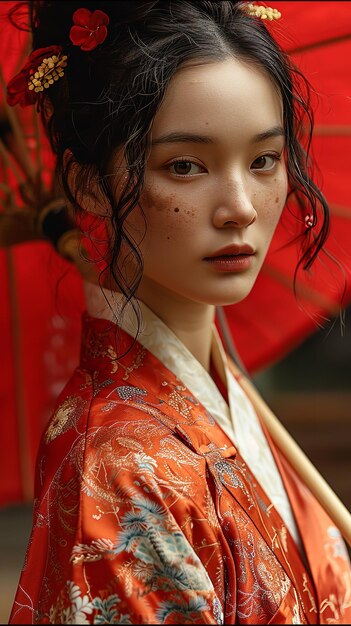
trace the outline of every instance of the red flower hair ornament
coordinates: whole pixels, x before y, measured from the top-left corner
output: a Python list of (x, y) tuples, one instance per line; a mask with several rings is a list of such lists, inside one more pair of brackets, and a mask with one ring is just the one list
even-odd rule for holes
[(71, 27), (70, 32), (70, 39), (74, 45), (79, 46), (84, 51), (91, 51), (104, 42), (107, 36), (107, 26), (109, 23), (109, 18), (107, 14), (99, 9), (92, 12), (85, 8), (81, 8), (74, 11), (73, 18), (74, 26)]
[(63, 55), (61, 46), (51, 46), (44, 48), (40, 48), (32, 52), (22, 69), (16, 76), (11, 79), (7, 86), (7, 103), (11, 106), (18, 104), (22, 107), (26, 107), (35, 103), (40, 92), (47, 88), (62, 76), (63, 76), (66, 65), (67, 56)]
[[(33, 51), (22, 69), (7, 85), (7, 101), (10, 106), (18, 104), (23, 107), (34, 104), (43, 91), (64, 75), (64, 69), (67, 65), (67, 56), (62, 54), (62, 46), (51, 46)], [(73, 17), (74, 24), (70, 30), (70, 40), (84, 51), (91, 51), (104, 42), (107, 36), (107, 26), (110, 20), (108, 15), (99, 9), (92, 12), (85, 8), (80, 8), (74, 12)]]

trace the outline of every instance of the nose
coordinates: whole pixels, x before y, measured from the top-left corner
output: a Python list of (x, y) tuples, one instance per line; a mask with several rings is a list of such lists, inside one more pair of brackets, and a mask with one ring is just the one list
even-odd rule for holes
[(220, 193), (217, 195), (215, 209), (213, 213), (213, 223), (216, 228), (223, 228), (227, 227), (236, 228), (245, 228), (255, 222), (257, 217), (257, 213), (253, 205), (248, 187), (245, 181), (233, 178), (229, 181), (224, 182), (220, 187)]

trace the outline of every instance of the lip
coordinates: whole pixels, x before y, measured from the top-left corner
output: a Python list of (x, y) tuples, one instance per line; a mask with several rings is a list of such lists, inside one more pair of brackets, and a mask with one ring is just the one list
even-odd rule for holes
[(215, 259), (219, 257), (230, 257), (242, 255), (255, 255), (255, 250), (248, 244), (232, 244), (217, 251), (211, 255), (205, 257), (205, 260), (210, 260)]
[(232, 244), (215, 252), (213, 255), (203, 258), (215, 271), (233, 273), (243, 273), (251, 268), (255, 251), (249, 244)]

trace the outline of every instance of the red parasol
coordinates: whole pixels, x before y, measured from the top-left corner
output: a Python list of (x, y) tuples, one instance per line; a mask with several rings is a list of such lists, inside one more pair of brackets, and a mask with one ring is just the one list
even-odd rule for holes
[[(4, 505), (32, 498), (33, 471), (39, 437), (57, 396), (78, 360), (80, 325), (80, 315), (84, 305), (80, 275), (74, 267), (59, 257), (49, 243), (34, 241), (0, 250), (1, 325), (3, 341), (3, 358), (1, 364), (0, 394), (6, 420), (1, 420), (1, 441), (6, 442), (0, 458), (0, 470), (6, 479), (0, 485), (0, 503)], [(313, 2), (271, 2), (282, 12), (283, 18), (272, 26), (272, 33), (290, 53), (320, 95), (315, 109), (316, 133), (313, 148), (323, 179), (318, 181), (332, 208), (332, 226), (327, 248), (344, 264), (347, 281), (343, 304), (349, 303), (351, 294), (349, 243), (351, 211), (346, 193), (349, 172), (351, 104), (349, 84), (351, 53), (350, 29), (351, 19), (351, 3), (341, 2)], [(286, 246), (293, 236), (294, 225), (287, 211), (278, 229), (261, 275), (249, 297), (238, 305), (225, 308), (225, 315), (238, 352), (249, 371), (256, 371), (281, 357), (316, 330), (316, 324), (336, 315), (340, 307), (343, 276), (327, 255), (313, 266), (312, 276), (298, 276), (299, 303), (305, 308), (300, 309), (292, 290), (293, 274), (298, 258), (296, 246)], [(51, 185), (53, 161), (47, 142), (41, 133), (39, 142), (37, 122), (33, 120), (33, 107), (16, 111), (19, 126), (23, 129), (29, 160), (25, 163), (17, 162), (5, 135), (0, 143), (0, 216), (11, 209), (11, 202), (21, 209), (22, 196), (18, 194), (19, 176), (28, 180), (38, 168), (47, 188)], [(7, 58), (2, 68), (6, 83), (22, 65), (21, 57), (26, 44), (26, 35), (5, 24), (4, 16), (14, 2), (1, 2), (0, 7), (0, 22), (2, 35), (0, 46), (1, 58)], [(0, 95), (0, 110), (5, 118), (9, 114)], [(258, 311), (270, 311), (263, 318)]]
[[(32, 187), (23, 185), (25, 181), (35, 182), (35, 172), (39, 172), (39, 178), (48, 188), (51, 184), (54, 159), (48, 144), (38, 126), (34, 107), (12, 109), (7, 106), (0, 88), (0, 215), (2, 219), (0, 229), (0, 290), (1, 294), (0, 321), (2, 344), (0, 395), (3, 414), (6, 418), (1, 420), (0, 433), (2, 444), (0, 459), (0, 472), (3, 479), (0, 485), (0, 504), (8, 504), (33, 499), (34, 467), (39, 438), (56, 398), (75, 366), (78, 358), (81, 310), (83, 306), (83, 294), (80, 277), (74, 266), (68, 263), (57, 254), (49, 243), (35, 241), (9, 247), (2, 247), (7, 236), (6, 217), (13, 217), (16, 209), (25, 209), (29, 220), (24, 223), (30, 228), (34, 213), (17, 190), (21, 188), (30, 195)], [(28, 34), (9, 25), (6, 18), (8, 11), (16, 2), (1, 2), (0, 7), (0, 22), (1, 34), (0, 47), (1, 69), (2, 86), (20, 70), (26, 53)], [(18, 214), (17, 234), (21, 232), (22, 216)], [(28, 232), (23, 232), (23, 239), (27, 240)], [(11, 133), (6, 129), (10, 121)]]
[[(235, 307), (226, 307), (225, 312), (229, 328), (237, 350), (248, 371), (255, 372), (280, 359), (326, 322), (326, 318), (334, 318), (351, 300), (351, 258), (350, 249), (351, 227), (351, 214), (349, 180), (351, 161), (351, 2), (303, 2), (285, 1), (269, 3), (282, 12), (282, 19), (272, 25), (271, 32), (309, 80), (316, 93), (313, 98), (315, 125), (312, 153), (318, 167), (317, 182), (328, 201), (331, 209), (331, 230), (325, 249), (337, 258), (342, 265), (343, 271), (325, 254), (321, 254), (310, 272), (300, 272), (297, 281), (297, 300), (294, 295), (293, 288), (294, 271), (299, 257), (296, 245), (286, 245), (292, 240), (296, 223), (286, 208), (283, 215), (261, 273), (249, 297)], [(268, 311), (264, 316), (258, 315), (258, 311)]]

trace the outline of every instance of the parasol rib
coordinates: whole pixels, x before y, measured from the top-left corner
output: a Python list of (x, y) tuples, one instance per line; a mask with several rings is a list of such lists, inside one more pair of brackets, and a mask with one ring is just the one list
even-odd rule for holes
[(287, 53), (290, 55), (301, 53), (315, 49), (331, 45), (351, 39), (351, 36), (348, 32), (347, 34), (335, 37), (327, 38), (321, 41), (312, 42), (312, 43), (287, 49)]
[[(307, 301), (316, 305), (325, 310), (329, 314), (333, 316), (337, 316), (341, 308), (341, 303), (338, 305), (318, 291), (312, 289), (312, 287), (304, 285), (299, 279), (296, 284), (299, 295), (301, 297)], [(280, 271), (275, 268), (265, 265), (262, 269), (263, 273), (275, 279), (282, 284), (290, 288), (293, 286), (293, 280)]]
[(27, 421), (26, 414), (26, 405), (24, 396), (23, 375), (21, 364), (21, 343), (20, 330), (19, 307), (13, 254), (12, 250), (6, 250), (5, 255), (7, 265), (9, 280), (9, 304), (11, 309), (12, 333), (14, 368), (14, 378), (16, 390), (15, 397), (17, 412), (18, 433), (20, 454), (19, 455), (21, 485), (25, 503), (32, 501), (33, 495), (33, 486), (34, 480), (29, 453), (29, 439), (26, 425)]
[(335, 125), (319, 124), (314, 126), (313, 130), (313, 134), (319, 136), (339, 136), (343, 137), (347, 136), (351, 136), (351, 125)]
[(4, 165), (11, 169), (19, 185), (23, 183), (25, 180), (18, 171), (14, 164), (12, 163), (11, 158), (11, 154), (7, 149), (4, 144), (2, 140), (0, 138), (0, 155), (4, 161)]
[(351, 209), (350, 207), (342, 206), (334, 204), (329, 205), (333, 215), (348, 219), (351, 219)]
[[(9, 106), (6, 101), (6, 96), (3, 102), (3, 104), (6, 114), (11, 125), (21, 158), (21, 165), (27, 177), (31, 180), (35, 178), (36, 170), (35, 172), (25, 140), (22, 127), (14, 108)], [(0, 83), (2, 87), (4, 96), (6, 94), (6, 83), (1, 68), (0, 69)]]

